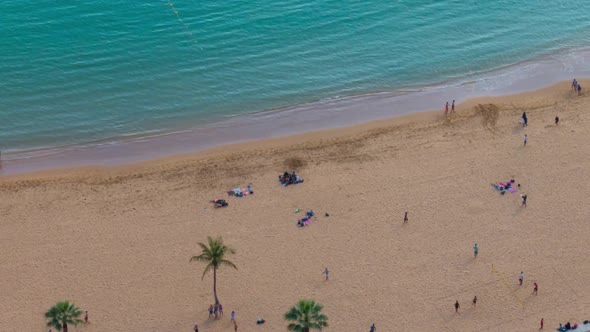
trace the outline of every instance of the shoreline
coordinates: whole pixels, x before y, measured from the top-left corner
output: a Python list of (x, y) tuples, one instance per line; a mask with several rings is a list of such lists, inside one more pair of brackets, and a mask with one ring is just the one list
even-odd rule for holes
[(590, 77), (590, 67), (583, 65), (590, 60), (590, 49), (585, 48), (567, 52), (558, 52), (527, 61), (463, 77), (455, 81), (448, 81), (416, 88), (328, 99), (277, 109), (238, 115), (200, 127), (181, 128), (173, 131), (145, 135), (141, 133), (117, 138), (109, 138), (85, 144), (2, 153), (3, 165), (0, 176), (46, 170), (87, 166), (112, 166), (129, 164), (202, 151), (217, 147), (333, 129), (349, 127), (374, 121), (385, 120), (415, 113), (432, 112), (436, 109), (442, 110), (446, 101), (455, 100), (460, 103), (476, 98), (516, 94), (538, 90), (575, 77)]
[[(83, 174), (85, 178), (90, 174), (99, 176), (103, 175), (124, 174), (137, 174), (159, 168), (164, 168), (174, 164), (186, 164), (203, 161), (207, 159), (246, 153), (254, 151), (278, 149), (286, 149), (292, 146), (311, 144), (334, 140), (345, 140), (353, 136), (362, 136), (374, 131), (389, 130), (396, 128), (402, 129), (406, 126), (413, 125), (429, 127), (452, 119), (443, 115), (443, 110), (431, 111), (422, 111), (376, 120), (368, 121), (353, 125), (322, 129), (282, 136), (271, 136), (267, 138), (250, 140), (209, 147), (194, 151), (182, 152), (161, 155), (145, 160), (137, 160), (110, 164), (82, 164), (70, 166), (64, 165), (47, 168), (33, 169), (11, 172), (6, 170), (6, 163), (3, 163), (2, 172), (0, 172), (0, 178), (9, 182), (14, 179), (45, 178), (77, 176)], [(551, 85), (531, 91), (499, 96), (485, 96), (470, 98), (456, 105), (457, 114), (454, 119), (471, 114), (476, 105), (482, 103), (495, 103), (504, 104), (517, 103), (519, 98), (533, 96), (537, 98), (546, 91), (552, 93), (557, 89), (563, 89), (569, 85), (570, 81), (562, 81)], [(584, 86), (590, 86), (590, 80), (577, 79)]]

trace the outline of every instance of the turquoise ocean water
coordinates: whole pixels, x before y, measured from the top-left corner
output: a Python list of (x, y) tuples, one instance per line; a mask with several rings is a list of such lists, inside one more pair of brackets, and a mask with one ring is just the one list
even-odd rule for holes
[(212, 125), (229, 117), (321, 100), (336, 100), (343, 97), (440, 85), (474, 77), (482, 73), (552, 54), (563, 53), (590, 46), (590, 7), (579, 1), (505, 0), (486, 1), (454, 0), (352, 0), (164, 1), (54, 1), (41, 0), (32, 2), (2, 1), (0, 13), (0, 148), (6, 154), (37, 149), (63, 147), (167, 132), (185, 128)]

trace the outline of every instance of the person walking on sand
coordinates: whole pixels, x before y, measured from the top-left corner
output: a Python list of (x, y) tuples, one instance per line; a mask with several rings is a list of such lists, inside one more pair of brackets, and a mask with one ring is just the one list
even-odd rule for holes
[(524, 272), (521, 271), (519, 278), (519, 283), (522, 287), (523, 284), (524, 278)]
[(198, 325), (198, 323), (195, 323), (194, 326), (194, 332), (199, 332)]
[(542, 330), (544, 326), (544, 318), (542, 318), (540, 322), (540, 329)]
[(209, 320), (213, 315), (213, 305), (210, 305), (209, 309), (208, 310), (209, 316)]
[(408, 217), (408, 213), (406, 210), (404, 217), (404, 224), (407, 224), (409, 220)]
[(526, 112), (523, 112), (522, 116), (521, 116), (523, 127), (526, 127), (528, 124), (528, 118), (526, 114)]
[(219, 315), (219, 308), (218, 304), (215, 304), (214, 309), (214, 319), (218, 319)]
[(535, 296), (538, 295), (538, 286), (537, 282), (534, 282), (534, 286), (533, 293)]
[(474, 298), (472, 302), (473, 307), (476, 307), (477, 300), (477, 296), (474, 296)]
[(524, 146), (526, 147), (528, 140), (528, 136), (526, 133), (524, 136)]
[(556, 116), (555, 119), (555, 125), (558, 125), (559, 123), (559, 116)]
[(449, 103), (447, 100), (445, 107), (445, 115), (447, 115), (449, 110)]
[(576, 92), (578, 84), (576, 79), (574, 78), (572, 82), (572, 89), (575, 93)]
[(89, 322), (88, 311), (85, 311), (85, 313), (84, 320), (85, 324), (89, 324)]
[(527, 206), (527, 196), (528, 195), (525, 194), (521, 195), (522, 201), (522, 205), (520, 206), (525, 207)]
[(223, 308), (221, 303), (220, 303), (218, 308), (219, 312), (219, 317), (222, 317), (223, 315)]
[(474, 257), (477, 258), (478, 254), (478, 247), (477, 243), (476, 243), (473, 248), (474, 253)]
[(370, 332), (376, 332), (376, 328), (374, 323), (373, 323), (370, 328)]
[(458, 311), (460, 307), (458, 300), (457, 300), (455, 304), (454, 305), (456, 314), (457, 313), (459, 313), (459, 311)]
[(327, 267), (326, 267), (323, 273), (325, 276), (325, 281), (328, 281), (329, 279), (329, 271)]
[(454, 113), (455, 111), (455, 100), (452, 101), (451, 109), (451, 113)]
[(234, 322), (235, 322), (236, 315), (235, 311), (232, 311), (230, 315), (231, 321)]
[(582, 88), (580, 84), (577, 84), (577, 89), (578, 95), (581, 95), (582, 93)]

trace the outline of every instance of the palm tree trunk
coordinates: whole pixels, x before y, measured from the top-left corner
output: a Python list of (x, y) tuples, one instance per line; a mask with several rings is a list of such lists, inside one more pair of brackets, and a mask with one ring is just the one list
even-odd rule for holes
[(67, 323), (64, 322), (63, 325), (63, 330), (64, 332), (68, 332), (68, 327)]
[(219, 302), (217, 294), (216, 285), (216, 272), (217, 268), (215, 267), (214, 266), (213, 273), (214, 282), (213, 286), (214, 290), (215, 304), (217, 307), (219, 304)]

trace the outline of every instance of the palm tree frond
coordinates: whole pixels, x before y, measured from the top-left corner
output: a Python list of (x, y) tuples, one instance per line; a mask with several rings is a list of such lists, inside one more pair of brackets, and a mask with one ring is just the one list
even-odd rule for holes
[(80, 318), (82, 311), (73, 304), (71, 304), (67, 301), (62, 301), (64, 302), (59, 302), (48, 310), (45, 314), (45, 317), (48, 319), (47, 326), (55, 328), (57, 331), (61, 331), (64, 324), (72, 325), (75, 326), (83, 322)]
[(233, 268), (237, 270), (237, 266), (232, 262), (224, 259), (219, 262), (219, 265), (225, 265)]
[(189, 262), (196, 261), (206, 262), (211, 260), (210, 256), (203, 254), (196, 256), (192, 256)]
[(288, 326), (288, 331), (308, 331), (312, 329), (321, 331), (323, 327), (328, 327), (328, 322), (327, 324), (328, 317), (320, 312), (324, 307), (312, 300), (301, 300), (293, 307), (288, 310), (285, 314), (285, 319), (291, 322)]
[(209, 263), (205, 268), (202, 275), (202, 280), (203, 280), (205, 276), (213, 267), (212, 263)]
[(288, 326), (288, 330), (290, 331), (301, 332), (303, 331), (302, 327), (299, 325), (294, 323), (290, 323)]

